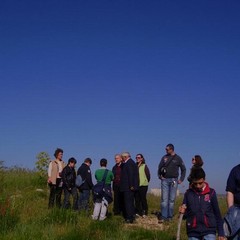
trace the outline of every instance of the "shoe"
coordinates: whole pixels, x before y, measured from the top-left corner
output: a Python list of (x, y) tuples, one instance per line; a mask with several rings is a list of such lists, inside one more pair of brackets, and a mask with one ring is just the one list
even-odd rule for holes
[(133, 219), (126, 219), (125, 222), (127, 224), (133, 224)]
[(158, 223), (161, 224), (163, 224), (165, 220), (161, 218), (162, 219), (158, 219)]
[(148, 216), (144, 214), (143, 213), (142, 218), (146, 218)]
[(135, 218), (139, 218), (141, 216), (139, 214), (135, 214)]

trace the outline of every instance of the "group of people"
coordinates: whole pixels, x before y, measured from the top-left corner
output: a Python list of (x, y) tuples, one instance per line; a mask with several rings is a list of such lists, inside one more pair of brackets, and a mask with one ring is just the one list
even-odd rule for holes
[[(216, 191), (205, 181), (206, 176), (203, 167), (203, 161), (200, 155), (195, 155), (192, 159), (192, 167), (188, 177), (189, 187), (184, 196), (182, 205), (179, 208), (179, 213), (183, 214), (186, 221), (187, 234), (189, 240), (215, 240), (218, 233), (218, 239), (222, 240), (226, 237), (233, 240), (240, 240), (240, 165), (233, 168), (230, 173), (227, 182), (227, 201), (228, 211), (223, 220), (218, 203)], [(109, 204), (113, 201), (113, 213), (116, 215), (123, 215), (126, 223), (133, 223), (136, 217), (142, 216), (144, 219), (148, 214), (147, 192), (150, 179), (150, 172), (143, 155), (137, 153), (135, 162), (127, 151), (123, 153), (115, 155), (115, 164), (111, 171), (107, 167), (107, 159), (100, 159), (100, 168), (95, 172), (95, 176), (97, 183), (104, 182), (105, 194), (97, 195), (93, 193), (94, 208), (92, 216), (93, 220), (103, 220), (106, 218)], [(55, 202), (57, 207), (61, 207), (61, 194), (63, 189), (64, 195), (63, 208), (70, 208), (70, 195), (73, 195), (73, 210), (89, 210), (89, 203), (91, 191), (94, 189), (90, 167), (92, 163), (91, 158), (86, 158), (83, 163), (75, 173), (76, 159), (70, 158), (66, 167), (62, 159), (63, 153), (63, 149), (57, 149), (54, 155), (56, 159), (50, 162), (48, 170), (48, 182), (50, 187), (49, 208), (53, 207)], [(158, 168), (158, 176), (161, 181), (161, 202), (160, 206), (161, 210), (158, 215), (158, 222), (161, 224), (165, 222), (171, 221), (174, 215), (174, 207), (178, 185), (184, 181), (186, 174), (186, 167), (181, 157), (175, 153), (174, 144), (168, 144), (165, 149), (166, 153), (161, 159)], [(83, 181), (81, 186), (76, 187), (75, 181), (77, 175), (80, 175)]]
[[(108, 161), (104, 158), (100, 160), (100, 168), (96, 170), (95, 175), (96, 182), (99, 183), (104, 182), (104, 189), (103, 194), (99, 194), (95, 193), (91, 170), (90, 167), (93, 161), (87, 157), (77, 171), (75, 171), (75, 166), (77, 162), (75, 158), (70, 158), (66, 166), (63, 160), (63, 150), (58, 148), (54, 153), (55, 159), (50, 162), (48, 169), (48, 183), (50, 188), (49, 203), (49, 208), (53, 208), (56, 203), (56, 207), (70, 208), (70, 197), (72, 194), (73, 204), (72, 208), (75, 210), (88, 212), (91, 193), (93, 193), (94, 210), (92, 216), (93, 220), (104, 220), (107, 215), (108, 206), (113, 200), (113, 209), (114, 215), (123, 215), (126, 223), (133, 223), (136, 217), (146, 217), (148, 213), (147, 195), (149, 180), (150, 182), (150, 172), (148, 167), (145, 162), (144, 156), (141, 154), (136, 154), (136, 161), (133, 160), (128, 152), (115, 155), (115, 164), (111, 171), (107, 167)], [(82, 178), (82, 182), (80, 186), (76, 186), (76, 179), (78, 175)], [(61, 196), (63, 191), (64, 193), (64, 197), (63, 204), (61, 204)]]

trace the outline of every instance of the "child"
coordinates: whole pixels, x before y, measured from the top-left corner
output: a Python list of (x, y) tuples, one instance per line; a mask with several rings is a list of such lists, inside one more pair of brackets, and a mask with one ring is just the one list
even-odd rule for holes
[(183, 205), (179, 208), (179, 212), (184, 214), (184, 218), (186, 219), (186, 226), (187, 230), (188, 240), (216, 240), (216, 232), (218, 232), (218, 240), (224, 240), (223, 222), (222, 219), (215, 190), (209, 187), (208, 183), (205, 182), (205, 171), (201, 168), (192, 169), (191, 173), (192, 181), (191, 188), (188, 189), (184, 195)]

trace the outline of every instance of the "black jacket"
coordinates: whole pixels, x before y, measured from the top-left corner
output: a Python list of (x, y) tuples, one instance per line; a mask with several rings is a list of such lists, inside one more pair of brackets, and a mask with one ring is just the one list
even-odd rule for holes
[(68, 166), (68, 165), (63, 169), (62, 174), (63, 186), (69, 189), (70, 188), (71, 188), (75, 187), (75, 183), (76, 175), (75, 169)]
[(92, 177), (91, 171), (89, 166), (87, 164), (83, 163), (82, 164), (79, 168), (77, 172), (77, 175), (80, 175), (84, 181), (84, 182), (79, 189), (82, 190), (91, 190), (93, 186)]
[(135, 162), (131, 159), (130, 158), (127, 162), (122, 164), (121, 176), (120, 183), (120, 191), (129, 191), (133, 190), (134, 191), (138, 190), (139, 186), (139, 173), (138, 168)]

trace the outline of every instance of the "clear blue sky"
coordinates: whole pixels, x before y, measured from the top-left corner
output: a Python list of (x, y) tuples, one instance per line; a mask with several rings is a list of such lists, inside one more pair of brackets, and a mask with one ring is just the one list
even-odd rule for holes
[[(240, 1), (211, 1), (173, 1), (165, 0), (143, 1), (139, 0), (113, 1), (63, 1), (55, 0), (29, 1), (5, 0), (0, 2), (0, 98), (1, 107), (0, 128), (0, 160), (4, 161), (6, 166), (16, 165), (21, 167), (34, 168), (37, 153), (45, 151), (52, 156), (57, 147), (64, 148), (64, 161), (72, 156), (76, 158), (79, 166), (85, 157), (90, 157), (94, 160), (93, 171), (98, 167), (100, 158), (108, 158), (110, 169), (114, 163), (114, 154), (128, 150), (134, 158), (137, 153), (143, 153), (152, 173), (151, 187), (160, 187), (160, 182), (157, 178), (157, 167), (162, 156), (165, 152), (165, 145), (170, 142), (175, 145), (176, 151), (186, 162), (188, 176), (193, 154), (199, 154), (203, 157), (208, 182), (220, 193), (224, 193), (227, 177), (231, 168), (240, 162), (239, 134), (240, 130), (240, 46)], [(187, 186), (186, 179), (183, 185)]]

